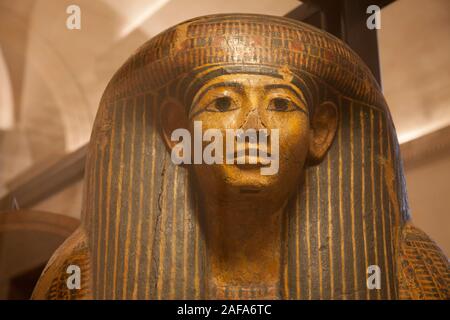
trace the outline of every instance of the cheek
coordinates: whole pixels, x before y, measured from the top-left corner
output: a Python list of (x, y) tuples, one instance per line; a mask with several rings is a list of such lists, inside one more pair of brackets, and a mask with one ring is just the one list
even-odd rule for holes
[(280, 160), (287, 159), (289, 163), (295, 164), (297, 166), (305, 160), (309, 144), (309, 122), (306, 116), (296, 114), (285, 118), (279, 132), (280, 140), (279, 146), (280, 148)]

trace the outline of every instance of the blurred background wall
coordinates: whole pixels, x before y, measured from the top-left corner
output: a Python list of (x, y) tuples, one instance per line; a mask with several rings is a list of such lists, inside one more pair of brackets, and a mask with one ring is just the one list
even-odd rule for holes
[(378, 34), (382, 76), (383, 91), (391, 111), (401, 146), (402, 155), (405, 169), (410, 208), (413, 222), (431, 236), (450, 257), (450, 36), (450, 1), (442, 0), (421, 1), (417, 0), (399, 0), (384, 8), (381, 15), (382, 25)]

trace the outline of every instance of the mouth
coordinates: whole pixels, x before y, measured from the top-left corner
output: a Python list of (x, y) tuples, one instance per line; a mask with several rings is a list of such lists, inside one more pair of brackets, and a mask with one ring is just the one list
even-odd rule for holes
[(249, 187), (245, 188), (240, 188), (240, 193), (247, 194), (253, 194), (260, 193), (261, 191), (261, 190), (257, 188), (252, 188)]
[(236, 164), (237, 167), (242, 170), (252, 170), (261, 169), (259, 168), (264, 167), (264, 165), (260, 163), (255, 163), (257, 164)]
[(267, 146), (261, 147), (256, 146), (258, 145), (250, 145), (245, 148), (238, 148), (232, 153), (227, 154), (227, 159), (232, 159), (234, 164), (238, 167), (243, 170), (249, 170), (258, 169), (265, 166), (269, 166), (271, 159), (271, 153), (268, 151)]

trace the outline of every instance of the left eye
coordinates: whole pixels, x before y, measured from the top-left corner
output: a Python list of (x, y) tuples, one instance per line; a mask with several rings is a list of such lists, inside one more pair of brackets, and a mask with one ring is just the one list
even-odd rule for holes
[(225, 96), (223, 97), (219, 97), (214, 100), (208, 105), (206, 109), (207, 111), (216, 112), (225, 112), (229, 111), (234, 110), (236, 106), (235, 105), (233, 101), (230, 97)]
[(283, 98), (275, 98), (270, 101), (267, 109), (272, 111), (276, 111), (283, 112), (293, 111), (297, 109), (296, 105), (291, 101), (287, 99)]

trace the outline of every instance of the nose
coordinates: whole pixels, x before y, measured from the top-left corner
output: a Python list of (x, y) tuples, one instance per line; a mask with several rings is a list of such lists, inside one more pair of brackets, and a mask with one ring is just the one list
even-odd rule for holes
[(241, 129), (245, 130), (250, 129), (254, 129), (256, 130), (261, 129), (265, 129), (266, 127), (259, 115), (257, 108), (253, 108), (246, 116), (243, 123), (240, 128)]

